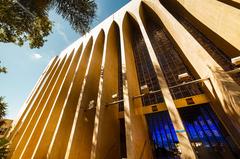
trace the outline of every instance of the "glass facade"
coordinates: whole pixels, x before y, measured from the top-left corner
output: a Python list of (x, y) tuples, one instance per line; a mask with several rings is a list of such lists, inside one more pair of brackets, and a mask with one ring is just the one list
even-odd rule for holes
[[(139, 29), (135, 26), (132, 26), (132, 39), (133, 49), (137, 74), (139, 82), (139, 87), (143, 86), (144, 85), (148, 85), (150, 91), (160, 90), (160, 88), (157, 77), (147, 49), (147, 48), (141, 33)], [(161, 92), (157, 92), (159, 93), (149, 94), (148, 94), (142, 97), (142, 101), (144, 106), (163, 102), (163, 98)]]
[[(230, 137), (212, 110), (209, 104), (187, 107), (179, 109), (179, 112), (182, 119), (188, 135), (194, 149), (199, 158), (203, 158), (205, 159), (209, 158), (224, 159), (228, 159), (235, 158), (233, 150), (235, 145), (232, 145), (232, 141), (229, 140)], [(156, 151), (165, 151), (169, 154), (174, 154), (177, 150), (175, 145), (178, 143), (178, 140), (169, 115), (167, 111), (151, 114), (146, 115), (147, 121), (148, 122), (151, 139)]]
[(121, 140), (120, 145), (120, 157), (123, 158), (127, 158), (126, 145), (126, 141), (125, 126), (125, 121), (122, 117), (122, 119), (119, 119), (120, 127), (120, 142)]
[[(166, 8), (185, 28), (198, 42), (209, 54), (224, 70), (224, 71), (228, 71), (232, 70), (236, 68), (231, 62), (231, 58), (220, 49), (207, 37), (193, 25), (181, 15), (177, 13), (173, 10), (167, 5), (167, 1), (163, 0), (160, 0), (160, 4), (161, 2)], [(237, 74), (230, 74), (234, 81), (240, 85), (240, 73), (235, 73)], [(190, 18), (195, 18), (193, 17), (192, 17)], [(197, 19), (196, 21), (198, 21)]]
[[(121, 53), (120, 43), (118, 49), (119, 49), (118, 56), (118, 94), (119, 100), (122, 100), (123, 98), (123, 85), (122, 68)], [(120, 103), (119, 104), (119, 112), (122, 111), (124, 111), (124, 103), (122, 102)], [(120, 41), (120, 39), (118, 36), (118, 40)], [(118, 32), (119, 34), (119, 29)]]
[(162, 112), (151, 114), (146, 115), (147, 122), (148, 124), (149, 132), (153, 146), (154, 146), (155, 153), (157, 157), (161, 157), (172, 156), (177, 157), (177, 155), (175, 155), (177, 151), (176, 145), (178, 142), (178, 140), (172, 123), (169, 115), (167, 111), (164, 111)]
[[(177, 19), (188, 31), (202, 46), (217, 63), (226, 71), (228, 71), (232, 70), (236, 68), (231, 62), (231, 58), (229, 57), (221, 51), (218, 47), (199, 31), (192, 25), (186, 20), (184, 18), (177, 15), (178, 16), (175, 16)], [(240, 73), (236, 73), (238, 74), (231, 74), (231, 76), (239, 85), (240, 83)]]
[[(156, 18), (153, 17), (154, 14), (149, 14), (153, 16), (148, 16), (148, 14), (143, 14), (145, 15), (144, 19), (146, 20), (145, 22), (145, 26), (150, 40), (157, 57), (159, 63), (163, 71), (166, 80), (169, 87), (177, 85), (182, 83), (182, 81), (178, 79), (178, 75), (185, 73), (188, 73), (190, 76), (190, 80), (194, 80), (195, 79), (191, 72), (188, 69), (184, 63), (182, 59), (169, 38), (167, 32), (165, 28), (163, 28)], [(193, 84), (174, 88), (170, 90), (173, 98), (176, 99), (182, 98), (199, 94), (203, 93), (199, 85), (200, 84)]]
[[(179, 111), (181, 117), (188, 136), (198, 158), (203, 159), (209, 159), (213, 158), (220, 159), (232, 159), (236, 158), (236, 146), (233, 142), (223, 126), (214, 113), (209, 104), (205, 104), (201, 105), (181, 108)], [(195, 80), (193, 74), (186, 65), (186, 61), (183, 61), (181, 54), (176, 47), (170, 36), (159, 20), (155, 18), (153, 13), (148, 13), (146, 10), (143, 19), (147, 33), (157, 57), (158, 61), (170, 90), (173, 99), (178, 99), (196, 95), (203, 94), (203, 92), (199, 83), (195, 83), (178, 87), (170, 88), (183, 83), (178, 78), (179, 74), (188, 73), (190, 76), (189, 82)], [(166, 111), (156, 113), (148, 114), (147, 113), (146, 118), (148, 125), (150, 138), (154, 149), (155, 158), (180, 158), (179, 144), (177, 136), (168, 112)], [(147, 85), (151, 91), (160, 90), (159, 82), (152, 63), (144, 40), (140, 30), (133, 21), (130, 26), (132, 34), (131, 39), (135, 63), (139, 84), (139, 88), (144, 85)], [(197, 37), (195, 37), (214, 58), (227, 71), (233, 69), (233, 66), (229, 63), (230, 59), (225, 55), (200, 33), (195, 30), (186, 21), (182, 20), (182, 24), (189, 28), (189, 32)], [(163, 102), (163, 97), (160, 91), (157, 93), (147, 94), (142, 97), (143, 106), (151, 105)], [(233, 77), (237, 82), (237, 75)]]

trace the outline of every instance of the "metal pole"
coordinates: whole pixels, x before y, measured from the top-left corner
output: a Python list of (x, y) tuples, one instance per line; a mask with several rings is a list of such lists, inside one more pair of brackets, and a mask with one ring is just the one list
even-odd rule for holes
[(105, 105), (106, 107), (112, 105), (117, 104), (123, 102), (124, 102), (124, 100), (120, 100), (118, 101), (114, 101), (116, 102), (109, 103)]
[[(182, 86), (191, 84), (196, 83), (207, 80), (209, 80), (209, 78), (205, 78), (203, 79), (199, 79), (188, 82), (187, 82), (173, 86), (169, 87), (169, 89), (172, 89), (177, 87), (181, 87)], [(156, 91), (151, 91), (148, 93), (147, 94), (150, 94), (161, 92), (161, 90), (154, 90)], [(134, 99), (139, 98), (145, 95), (147, 95), (145, 94), (142, 94), (132, 97)]]
[(224, 72), (228, 74), (232, 74), (239, 73), (240, 72), (240, 68), (236, 68), (236, 69), (230, 71)]
[(202, 81), (209, 80), (209, 78), (204, 78), (206, 79), (199, 79), (188, 82), (187, 82), (173, 86), (169, 87), (169, 89), (171, 89), (182, 86), (194, 83), (197, 83)]

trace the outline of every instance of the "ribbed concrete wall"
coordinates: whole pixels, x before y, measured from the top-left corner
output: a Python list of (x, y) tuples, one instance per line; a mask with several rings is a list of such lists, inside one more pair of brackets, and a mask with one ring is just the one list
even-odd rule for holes
[[(118, 79), (122, 77), (123, 85), (123, 98), (127, 154), (127, 158), (131, 159), (140, 158), (149, 159), (153, 158), (152, 150), (149, 139), (148, 129), (142, 109), (142, 100), (133, 100), (133, 96), (140, 95), (139, 84), (135, 64), (131, 33), (133, 28), (137, 28), (143, 38), (160, 86), (166, 108), (169, 112), (175, 131), (185, 129), (163, 73), (163, 69), (159, 63), (145, 27), (147, 22), (144, 18), (144, 14), (154, 14), (157, 18), (151, 23), (161, 23), (166, 30), (169, 37), (184, 60), (185, 64), (197, 78), (210, 78), (203, 82), (204, 93), (211, 102), (213, 109), (236, 144), (240, 147), (240, 107), (240, 87), (228, 74), (224, 73), (223, 69), (178, 21), (167, 10), (158, 0), (133, 0), (63, 51), (58, 57), (53, 58), (39, 79), (36, 85), (26, 101), (8, 136), (11, 142), (9, 158), (75, 158), (90, 159), (120, 158), (120, 143), (118, 103), (107, 107), (105, 106), (113, 101), (111, 96), (119, 91)], [(189, 0), (179, 1), (195, 17), (206, 24), (206, 29), (214, 30), (216, 34), (224, 39), (226, 46), (230, 44), (234, 51), (234, 56), (240, 55), (239, 49), (240, 45), (240, 29), (239, 25), (240, 11), (230, 5), (218, 1), (216, 5), (222, 9), (219, 23), (208, 19), (217, 12), (215, 6), (215, 0), (207, 0), (201, 1), (202, 5), (197, 7), (199, 9), (192, 9), (193, 2)], [(196, 158), (195, 154), (185, 131), (179, 131), (177, 135), (182, 153), (181, 158)], [(89, 101), (94, 101), (95, 108), (88, 109)], [(226, 12), (236, 17), (228, 20)], [(219, 25), (227, 18), (227, 24)], [(122, 71), (122, 76), (118, 73), (120, 66)], [(208, 11), (204, 11), (207, 5)]]

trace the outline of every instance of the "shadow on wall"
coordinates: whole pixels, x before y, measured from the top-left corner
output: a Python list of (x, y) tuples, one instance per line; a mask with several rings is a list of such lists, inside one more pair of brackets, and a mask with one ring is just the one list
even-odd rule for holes
[[(206, 36), (219, 48), (226, 54), (232, 58), (233, 57), (239, 56), (240, 54), (239, 50), (237, 49), (228, 42), (221, 37), (209, 28), (196, 18), (176, 0), (160, 0), (160, 3), (176, 18), (177, 18), (176, 15), (179, 14), (194, 25), (199, 30)], [(230, 0), (219, 0), (222, 1), (232, 1)], [(175, 7), (172, 7), (173, 6)]]
[(233, 0), (217, 0), (231, 6), (236, 8), (239, 9), (240, 9), (240, 2), (237, 2)]

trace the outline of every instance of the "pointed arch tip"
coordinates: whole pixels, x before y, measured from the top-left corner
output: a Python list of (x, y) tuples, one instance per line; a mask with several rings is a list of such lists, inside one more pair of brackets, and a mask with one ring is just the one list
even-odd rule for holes
[[(153, 13), (157, 15), (156, 11), (148, 4), (144, 1), (141, 1), (140, 4), (139, 9), (140, 19), (141, 17), (141, 13), (140, 15), (141, 12), (142, 11), (146, 9), (148, 9)], [(144, 9), (144, 7), (145, 7), (145, 8)], [(141, 9), (142, 9), (143, 10), (141, 10)]]
[[(84, 48), (85, 48), (91, 45), (92, 46), (92, 43), (93, 43), (93, 36), (91, 35), (88, 40), (86, 41), (86, 43), (84, 43)], [(85, 49), (84, 49), (85, 50)]]
[(94, 41), (96, 41), (102, 37), (105, 39), (105, 32), (103, 28), (101, 28), (101, 29), (97, 34), (93, 35), (90, 36), (92, 37)]
[(99, 33), (100, 34), (98, 35), (103, 34), (104, 38), (105, 36), (105, 32), (103, 28), (102, 28)]
[(138, 24), (137, 19), (137, 17), (132, 13), (128, 11), (127, 10), (124, 16), (122, 25), (124, 25), (125, 21), (126, 23), (127, 18), (131, 18), (128, 20), (132, 20)]
[(110, 26), (111, 29), (113, 26), (117, 26), (119, 29), (119, 27), (118, 23), (114, 20), (113, 20)]
[(119, 31), (120, 28), (118, 24), (115, 20), (113, 20), (107, 32), (108, 32), (108, 35), (112, 29), (117, 28)]

